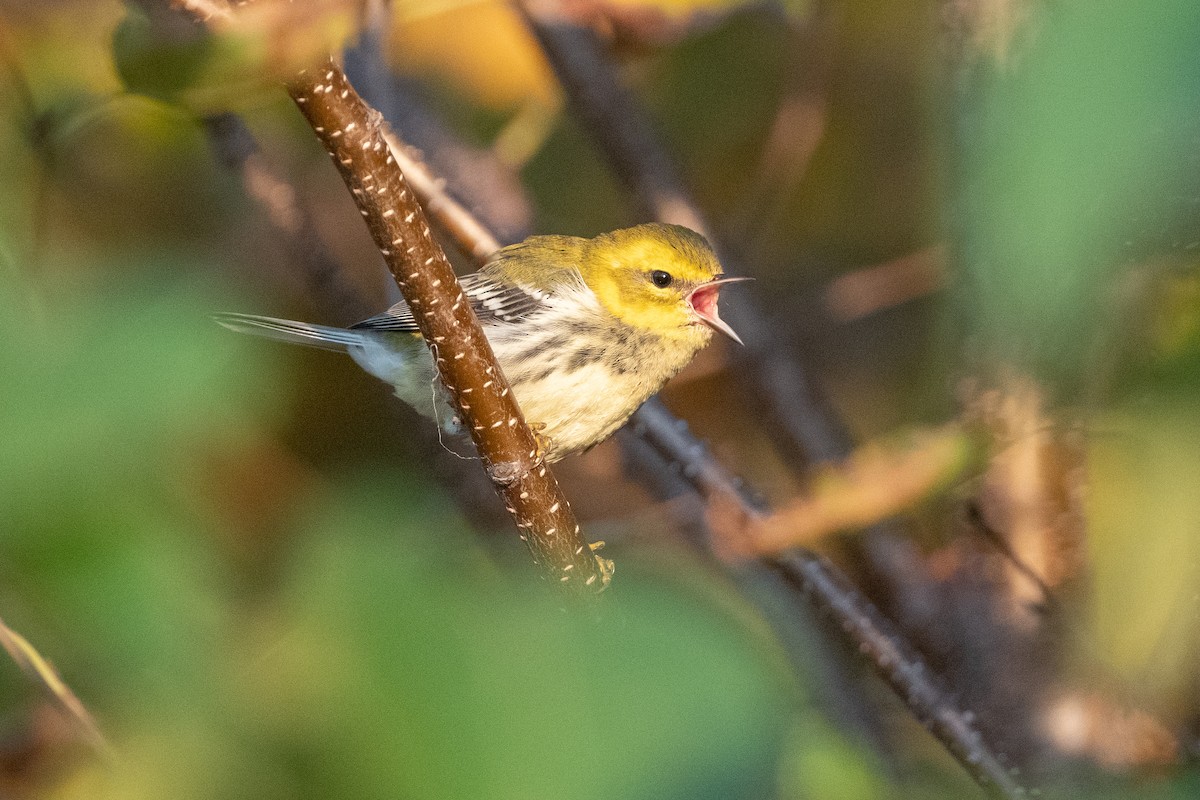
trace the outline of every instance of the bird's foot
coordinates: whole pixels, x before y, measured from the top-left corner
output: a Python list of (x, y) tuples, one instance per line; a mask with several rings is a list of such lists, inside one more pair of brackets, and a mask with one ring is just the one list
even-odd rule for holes
[(535, 444), (535, 449), (533, 457), (536, 462), (541, 462), (544, 458), (545, 454), (551, 450), (552, 440), (543, 433), (547, 426), (545, 423), (536, 422), (527, 424), (533, 436)]
[[(601, 584), (600, 590), (607, 588), (611, 582), (615, 569), (615, 564), (612, 560), (596, 555), (597, 566), (600, 572)], [(590, 549), (594, 554), (605, 546), (605, 541), (601, 540), (589, 544)]]

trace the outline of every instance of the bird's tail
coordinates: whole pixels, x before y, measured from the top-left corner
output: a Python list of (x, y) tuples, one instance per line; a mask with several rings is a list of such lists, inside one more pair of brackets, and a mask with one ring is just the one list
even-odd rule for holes
[(337, 351), (346, 352), (348, 347), (362, 345), (364, 336), (361, 332), (270, 317), (235, 313), (219, 313), (213, 315), (213, 319), (224, 327), (237, 332), (257, 335), (281, 341)]

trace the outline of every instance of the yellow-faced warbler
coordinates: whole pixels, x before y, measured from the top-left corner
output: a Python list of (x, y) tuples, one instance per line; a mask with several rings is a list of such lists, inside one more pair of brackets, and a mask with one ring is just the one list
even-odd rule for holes
[[(552, 235), (534, 236), (499, 251), (482, 270), (459, 279), (527, 420), (538, 433), (544, 457), (550, 462), (586, 449), (610, 436), (637, 408), (683, 368), (711, 338), (714, 328), (741, 342), (718, 314), (717, 301), (721, 285), (744, 279), (724, 277), (715, 254), (702, 236), (682, 226), (652, 223), (603, 234), (591, 239)], [(423, 414), (441, 420), (454, 431), (453, 413), (435, 378), (434, 364), (407, 304), (402, 301), (386, 311), (346, 329), (251, 315), (219, 314), (215, 319), (229, 328), (290, 342), (348, 352), (367, 372), (394, 386), (397, 396)]]

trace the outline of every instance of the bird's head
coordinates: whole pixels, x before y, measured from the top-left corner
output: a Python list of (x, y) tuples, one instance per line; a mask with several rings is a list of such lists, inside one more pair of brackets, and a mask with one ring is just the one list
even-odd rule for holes
[(747, 279), (725, 277), (715, 254), (704, 237), (682, 226), (657, 223), (649, 223), (596, 236), (585, 244), (580, 271), (585, 281), (608, 311), (627, 324), (650, 331), (667, 338), (693, 340), (702, 334), (707, 341), (709, 328), (722, 332), (740, 343), (739, 336), (719, 317), (717, 303), (720, 289), (724, 284)]

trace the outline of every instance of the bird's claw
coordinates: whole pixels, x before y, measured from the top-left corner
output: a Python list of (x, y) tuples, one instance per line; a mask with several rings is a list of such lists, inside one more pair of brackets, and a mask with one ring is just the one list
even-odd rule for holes
[(543, 460), (545, 453), (549, 451), (551, 446), (551, 437), (545, 436), (543, 432), (547, 427), (545, 423), (537, 422), (527, 424), (533, 436), (535, 445), (534, 460), (540, 462)]
[[(615, 570), (615, 562), (611, 560), (595, 554), (597, 565), (600, 572), (601, 586), (601, 591), (610, 585)], [(603, 539), (589, 544), (590, 549), (594, 554), (605, 546)]]

